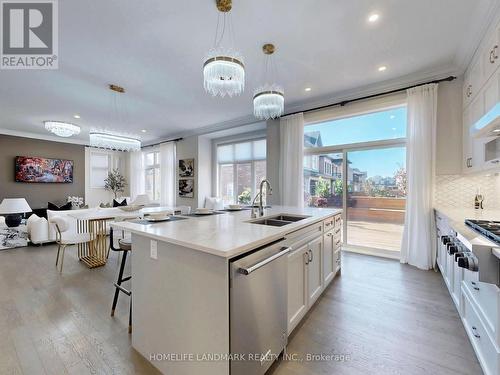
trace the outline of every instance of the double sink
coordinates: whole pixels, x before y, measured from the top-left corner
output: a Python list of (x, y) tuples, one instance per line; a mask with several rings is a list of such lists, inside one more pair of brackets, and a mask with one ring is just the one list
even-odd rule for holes
[(297, 215), (279, 214), (281, 215), (272, 216), (256, 220), (249, 221), (249, 223), (263, 225), (279, 227), (286, 225), (311, 217), (306, 215)]

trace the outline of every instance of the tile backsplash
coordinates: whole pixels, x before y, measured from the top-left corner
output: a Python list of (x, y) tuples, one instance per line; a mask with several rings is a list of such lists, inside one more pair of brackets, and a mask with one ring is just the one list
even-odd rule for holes
[(496, 174), (489, 176), (483, 175), (466, 176), (458, 175), (442, 175), (436, 176), (436, 181), (435, 202), (437, 206), (446, 206), (460, 208), (474, 208), (474, 198), (479, 187), (481, 193), (484, 197), (483, 205), (484, 209), (500, 209), (500, 176)]

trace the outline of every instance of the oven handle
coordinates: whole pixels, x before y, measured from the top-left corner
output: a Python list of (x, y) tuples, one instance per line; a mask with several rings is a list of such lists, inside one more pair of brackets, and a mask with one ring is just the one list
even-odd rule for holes
[(253, 272), (271, 262), (287, 254), (291, 251), (291, 247), (282, 247), (279, 252), (253, 265), (247, 268), (240, 267), (237, 272), (244, 274), (244, 275), (248, 275)]

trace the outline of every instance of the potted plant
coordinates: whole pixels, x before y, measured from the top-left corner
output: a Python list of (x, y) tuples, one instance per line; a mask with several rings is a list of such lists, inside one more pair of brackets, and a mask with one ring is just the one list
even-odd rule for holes
[(116, 200), (118, 193), (123, 193), (127, 184), (125, 177), (122, 175), (118, 169), (113, 169), (112, 171), (108, 173), (108, 177), (104, 180), (105, 184), (105, 189), (114, 193), (114, 198)]

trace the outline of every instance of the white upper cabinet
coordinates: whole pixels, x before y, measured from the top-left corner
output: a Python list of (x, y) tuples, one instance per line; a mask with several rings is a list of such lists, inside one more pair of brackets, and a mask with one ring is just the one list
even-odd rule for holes
[(499, 65), (499, 44), (498, 46), (500, 28), (497, 27), (489, 36), (486, 40), (482, 54), (481, 59), (483, 66), (482, 70), (483, 70), (484, 79), (487, 80), (489, 79)]
[(483, 74), (482, 71), (482, 62), (480, 58), (476, 58), (472, 63), (467, 71), (465, 75), (463, 93), (464, 91), (464, 106), (467, 107), (475, 97), (476, 97), (482, 83)]
[(500, 101), (500, 54), (499, 44), (500, 40), (500, 24), (489, 31), (477, 51), (472, 62), (465, 73), (463, 89), (463, 173), (469, 173), (498, 168), (498, 163), (494, 164), (485, 162), (485, 144), (493, 138), (475, 137), (476, 129), (474, 124), (479, 120)]

